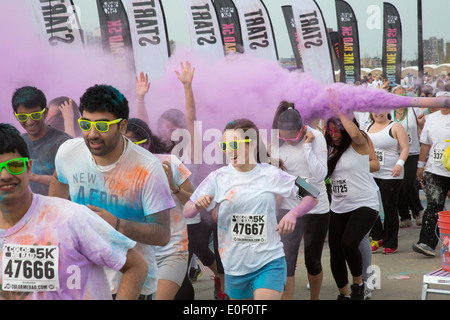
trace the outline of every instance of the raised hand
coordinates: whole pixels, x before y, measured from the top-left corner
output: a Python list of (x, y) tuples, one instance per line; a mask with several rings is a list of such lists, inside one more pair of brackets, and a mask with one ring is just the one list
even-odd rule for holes
[(190, 62), (186, 61), (185, 65), (184, 66), (182, 61), (180, 64), (181, 65), (181, 69), (180, 71), (176, 70), (175, 71), (179, 80), (184, 84), (182, 85), (191, 84), (193, 79), (195, 69), (196, 68), (191, 66)]
[(137, 75), (136, 78), (136, 98), (142, 101), (149, 90), (150, 86), (150, 82), (148, 80), (148, 75), (141, 72), (138, 79)]
[(68, 120), (72, 121), (74, 116), (72, 100), (70, 97), (69, 101), (65, 101), (59, 108), (63, 117), (64, 120)]

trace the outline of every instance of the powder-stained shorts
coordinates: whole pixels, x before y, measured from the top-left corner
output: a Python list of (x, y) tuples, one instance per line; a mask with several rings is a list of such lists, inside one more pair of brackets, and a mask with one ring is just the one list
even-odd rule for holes
[(187, 272), (188, 262), (188, 250), (177, 252), (168, 256), (156, 256), (156, 260), (158, 268), (158, 279), (168, 280), (173, 282), (181, 286), (185, 277)]
[(246, 299), (253, 298), (253, 292), (257, 289), (263, 288), (275, 290), (281, 292), (284, 290), (285, 286), (287, 274), (285, 256), (271, 261), (258, 270), (249, 274), (239, 276), (227, 275), (225, 272), (225, 292), (233, 299)]

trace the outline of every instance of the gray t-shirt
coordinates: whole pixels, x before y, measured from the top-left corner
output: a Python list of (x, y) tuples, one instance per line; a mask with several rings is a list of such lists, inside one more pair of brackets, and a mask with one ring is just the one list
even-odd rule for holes
[[(26, 133), (22, 135), (29, 149), (30, 157), (33, 161), (32, 171), (36, 174), (41, 175), (53, 175), (55, 168), (55, 157), (58, 149), (61, 144), (72, 137), (66, 133), (50, 126), (49, 130), (45, 136), (38, 140), (32, 141)], [(30, 182), (31, 190), (35, 193), (44, 195), (48, 195), (49, 190), (49, 186), (40, 183)]]

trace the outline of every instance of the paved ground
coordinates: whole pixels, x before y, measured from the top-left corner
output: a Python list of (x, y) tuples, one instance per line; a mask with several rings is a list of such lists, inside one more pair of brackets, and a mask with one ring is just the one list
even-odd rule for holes
[[(431, 258), (414, 252), (411, 250), (412, 243), (417, 242), (420, 229), (413, 221), (413, 226), (406, 228), (401, 228), (399, 234), (399, 249), (396, 253), (389, 255), (382, 254), (381, 251), (372, 255), (372, 265), (378, 266), (380, 271), (380, 288), (373, 291), (371, 300), (420, 300), (421, 298), (423, 275), (441, 267), (440, 247), (436, 249), (436, 256)], [(329, 262), (329, 250), (327, 242), (323, 252), (322, 261), (324, 272), (324, 279), (321, 292), (321, 300), (336, 300), (338, 293), (333, 277), (332, 277)], [(296, 280), (296, 289), (295, 300), (309, 300), (309, 292), (306, 288), (307, 283), (306, 272), (303, 256), (303, 248), (301, 247), (297, 265)], [(213, 294), (213, 281), (209, 279), (212, 274), (206, 267), (201, 266), (203, 273), (198, 282), (194, 283), (194, 287), (196, 294), (196, 300), (209, 300), (214, 299)], [(444, 295), (430, 294), (427, 300), (450, 300), (450, 295)], [(440, 286), (441, 289), (450, 289), (450, 286)], [(423, 194), (421, 192), (421, 198), (425, 207)], [(446, 208), (450, 208), (449, 204)]]

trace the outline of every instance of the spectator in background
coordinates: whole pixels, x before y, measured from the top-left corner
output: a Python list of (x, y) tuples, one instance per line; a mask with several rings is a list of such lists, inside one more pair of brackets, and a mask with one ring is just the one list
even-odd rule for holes
[(64, 131), (68, 134), (73, 137), (81, 137), (81, 130), (78, 125), (77, 121), (80, 117), (78, 106), (71, 98), (65, 96), (61, 96), (53, 99), (49, 102), (48, 107), (48, 111), (47, 124), (48, 124), (59, 130)]

